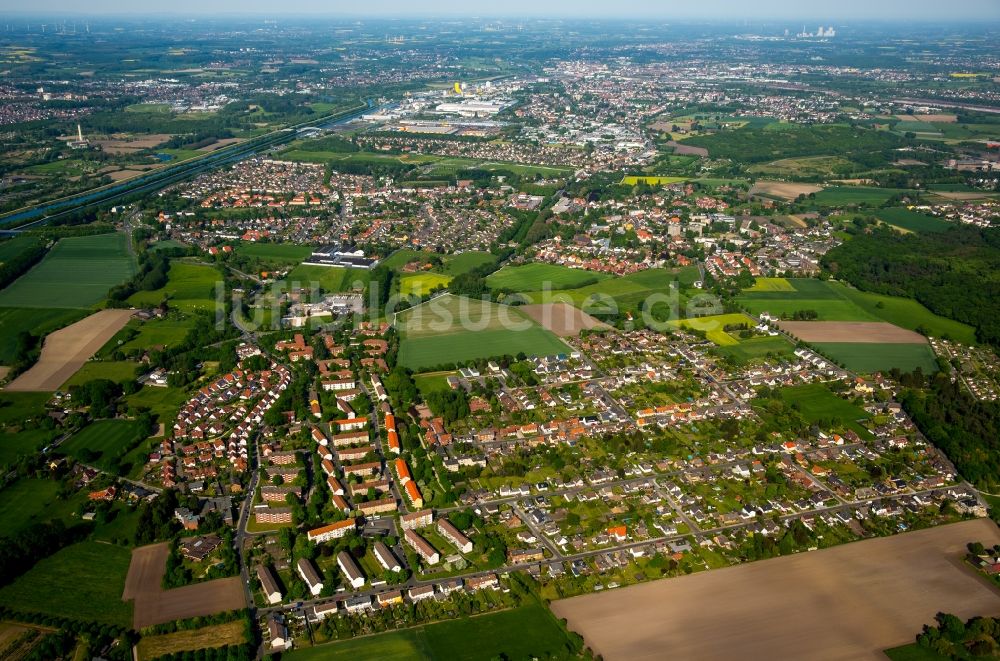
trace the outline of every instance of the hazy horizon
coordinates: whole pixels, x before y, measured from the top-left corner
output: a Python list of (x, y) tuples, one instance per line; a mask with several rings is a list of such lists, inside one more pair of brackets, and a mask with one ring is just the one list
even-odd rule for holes
[(92, 0), (83, 9), (78, 2), (69, 0), (36, 0), (28, 11), (23, 4), (0, 0), (0, 12), (16, 15), (36, 15), (51, 14), (140, 16), (217, 15), (244, 14), (276, 16), (319, 15), (330, 17), (411, 18), (438, 17), (519, 17), (631, 19), (644, 17), (673, 20), (709, 20), (721, 22), (782, 20), (789, 21), (816, 20), (835, 23), (844, 21), (955, 22), (974, 20), (1000, 21), (1000, 3), (995, 0), (970, 0), (943, 10), (939, 3), (928, 0), (844, 0), (805, 7), (791, 0), (760, 0), (749, 5), (737, 0), (713, 0), (697, 5), (637, 0), (625, 6), (593, 0), (551, 0), (543, 4), (526, 0), (508, 0), (502, 8), (490, 7), (485, 12), (481, 6), (456, 0), (437, 0), (433, 2), (386, 0), (375, 6), (340, 5), (316, 0), (285, 0), (277, 10), (273, 0), (173, 0), (167, 10), (143, 8), (137, 10), (133, 3), (120, 0)]

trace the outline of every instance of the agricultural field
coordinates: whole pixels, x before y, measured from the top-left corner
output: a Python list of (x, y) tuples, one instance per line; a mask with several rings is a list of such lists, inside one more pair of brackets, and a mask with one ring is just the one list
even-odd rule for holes
[(70, 500), (57, 500), (59, 485), (55, 480), (36, 478), (22, 478), (0, 491), (0, 520), (4, 521), (5, 528), (8, 534), (13, 534), (35, 523), (47, 522), (56, 519), (66, 519), (75, 513), (78, 503)]
[(809, 384), (805, 385), (780, 388), (780, 397), (787, 403), (796, 407), (799, 412), (807, 422), (814, 423), (822, 420), (827, 421), (834, 420), (850, 426), (858, 420), (867, 418), (868, 414), (862, 409), (850, 402), (834, 394), (824, 384)]
[(129, 564), (130, 553), (128, 549), (113, 545), (88, 541), (71, 545), (40, 561), (25, 574), (0, 590), (0, 604), (11, 609), (77, 620), (94, 621), (124, 627), (130, 626), (132, 618), (130, 605), (122, 601), (122, 593)]
[(291, 244), (245, 242), (236, 247), (237, 254), (253, 258), (273, 266), (286, 266), (299, 264), (312, 253), (313, 247)]
[(600, 329), (607, 329), (611, 327), (575, 307), (565, 303), (544, 304), (520, 306), (520, 309), (523, 313), (546, 329), (561, 337), (577, 337), (583, 330)]
[(490, 264), (496, 261), (496, 257), (490, 253), (477, 251), (472, 251), (444, 257), (445, 265), (444, 270), (447, 275), (456, 276), (470, 271), (478, 267)]
[(429, 260), (436, 256), (442, 258), (445, 256), (429, 251), (409, 249), (404, 248), (396, 251), (381, 261), (379, 264), (392, 271), (399, 271), (409, 263), (420, 260)]
[(290, 286), (299, 286), (308, 287), (315, 283), (325, 292), (339, 292), (351, 290), (357, 283), (363, 288), (370, 279), (370, 273), (365, 270), (336, 268), (301, 264), (289, 272), (283, 281)]
[(37, 237), (24, 235), (20, 235), (10, 239), (0, 240), (0, 264), (3, 264), (27, 250), (41, 244), (41, 240)]
[(818, 351), (841, 364), (848, 370), (861, 373), (870, 373), (897, 368), (904, 372), (912, 371), (919, 367), (926, 375), (938, 370), (936, 357), (928, 344), (874, 343), (816, 342), (812, 344)]
[(422, 297), (428, 295), (433, 290), (438, 287), (447, 287), (451, 280), (451, 277), (435, 273), (426, 272), (424, 273), (403, 276), (400, 281), (400, 294), (403, 296), (415, 296)]
[(399, 358), (401, 364), (414, 370), (482, 358), (523, 353), (527, 355), (546, 355), (565, 352), (568, 348), (556, 336), (538, 326), (515, 308), (481, 301), (446, 295), (396, 315), (395, 323), (402, 336)]
[(592, 283), (607, 280), (610, 275), (544, 263), (537, 262), (515, 266), (506, 266), (487, 277), (486, 282), (491, 289), (505, 289), (518, 292), (537, 291), (547, 287), (554, 290), (574, 289)]
[(849, 172), (858, 166), (846, 159), (838, 156), (813, 156), (811, 157), (789, 158), (752, 166), (749, 171), (754, 174), (776, 177), (815, 177), (828, 178), (844, 172)]
[(805, 342), (833, 342), (889, 344), (927, 344), (926, 338), (916, 332), (904, 329), (885, 322), (835, 322), (813, 321), (780, 321), (777, 325), (788, 334)]
[[(993, 588), (955, 561), (964, 554), (967, 541), (977, 539), (990, 546), (1000, 541), (1000, 533), (989, 519), (978, 519), (766, 560), (552, 602), (555, 616), (568, 619), (569, 628), (582, 634), (588, 646), (605, 658), (651, 658), (647, 651), (669, 649), (673, 658), (731, 659), (786, 659), (791, 658), (884, 659), (883, 649), (910, 642), (923, 625), (932, 623), (936, 612), (950, 612), (962, 619), (997, 612), (1000, 600)], [(708, 595), (726, 595), (713, 600), (711, 609), (690, 608), (690, 604)]]
[(833, 186), (816, 193), (815, 202), (818, 206), (829, 207), (856, 205), (879, 205), (883, 204), (892, 197), (905, 191), (900, 189), (880, 188), (857, 186)]
[(515, 608), (462, 619), (441, 622), (294, 651), (283, 656), (290, 661), (377, 659), (388, 661), (419, 659), (438, 661), (488, 661), (499, 658), (514, 659), (544, 658), (553, 660), (573, 658), (569, 653), (567, 637), (550, 611), (539, 605), (528, 605)]
[(31, 308), (87, 308), (103, 300), (111, 287), (121, 284), (135, 273), (135, 262), (128, 252), (124, 233), (62, 238), (39, 263), (0, 293), (0, 307)]
[(770, 289), (747, 289), (737, 298), (737, 302), (752, 314), (757, 315), (766, 312), (778, 317), (791, 316), (796, 312), (808, 310), (816, 311), (819, 321), (884, 321), (910, 330), (923, 329), (927, 334), (937, 337), (946, 336), (965, 343), (976, 344), (974, 328), (958, 322), (936, 315), (915, 300), (862, 292), (838, 282), (827, 282), (810, 279), (787, 279), (793, 291)]
[(38, 337), (42, 337), (55, 330), (80, 320), (88, 313), (84, 310), (78, 309), (50, 308), (16, 308), (6, 307), (0, 309), (0, 364), (8, 364), (15, 359), (15, 342), (19, 333), (27, 332)]
[(138, 321), (130, 322), (129, 327), (136, 329), (137, 333), (119, 346), (113, 341), (103, 348), (101, 353), (110, 350), (120, 349), (125, 352), (140, 350), (145, 350), (157, 347), (167, 347), (174, 346), (183, 342), (194, 325), (194, 320), (188, 317), (176, 318), (153, 319), (144, 322)]
[(770, 292), (796, 291), (787, 279), (783, 278), (777, 278), (757, 277), (755, 281), (754, 285), (743, 291), (754, 292), (759, 292), (763, 291)]
[(235, 645), (245, 642), (245, 622), (240, 620), (194, 629), (177, 631), (172, 633), (142, 637), (136, 648), (138, 661), (148, 661), (170, 654)]
[(770, 197), (779, 198), (788, 201), (796, 200), (800, 196), (807, 196), (823, 190), (821, 186), (810, 184), (775, 181), (757, 181), (750, 191), (751, 195), (760, 195)]
[(953, 223), (904, 208), (890, 208), (878, 210), (876, 217), (886, 223), (909, 232), (940, 232), (945, 231), (952, 227)]
[(128, 309), (106, 309), (94, 313), (82, 320), (52, 333), (46, 338), (37, 362), (6, 386), (7, 391), (54, 391), (68, 380), (112, 337), (125, 326), (132, 314)]
[(757, 324), (749, 317), (742, 314), (735, 313), (731, 314), (716, 315), (683, 319), (668, 322), (670, 326), (687, 330), (704, 331), (707, 339), (717, 345), (722, 347), (738, 345), (740, 341), (724, 330), (724, 326), (746, 324), (753, 326)]
[(788, 356), (793, 353), (794, 347), (790, 342), (781, 337), (754, 337), (738, 341), (738, 343), (719, 347), (714, 350), (717, 355), (732, 358), (737, 364), (741, 365), (765, 358), (770, 355), (779, 356)]
[(45, 406), (51, 397), (51, 393), (45, 392), (14, 392), (6, 390), (0, 390), (0, 424), (20, 423), (26, 420), (43, 417), (46, 411)]
[[(699, 274), (697, 267), (687, 267), (678, 270), (658, 269), (651, 269), (621, 277), (610, 277), (594, 284), (578, 288), (545, 292), (539, 291), (522, 292), (517, 295), (525, 302), (530, 304), (553, 303), (568, 303), (580, 308), (585, 312), (595, 315), (607, 314), (612, 311), (619, 312), (640, 310), (647, 299), (654, 294), (665, 295), (672, 298), (675, 294), (671, 290), (671, 285), (676, 280), (682, 289), (688, 287), (697, 280)], [(678, 310), (682, 309), (686, 298), (678, 292), (676, 298)]]
[(0, 466), (11, 464), (22, 456), (32, 455), (59, 435), (55, 430), (39, 429), (20, 430), (16, 433), (6, 433), (0, 434)]
[(167, 283), (163, 288), (153, 291), (141, 291), (134, 294), (128, 299), (129, 304), (139, 307), (154, 307), (162, 301), (167, 298), (169, 306), (186, 312), (199, 311), (211, 311), (215, 303), (217, 283), (221, 282), (223, 276), (212, 266), (180, 261), (171, 261)]
[(623, 177), (621, 184), (630, 186), (634, 186), (640, 183), (650, 186), (663, 186), (675, 183), (682, 183), (689, 180), (685, 177), (671, 176), (643, 175), (645, 176), (627, 176)]
[(88, 361), (68, 380), (61, 387), (62, 391), (95, 379), (106, 379), (117, 383), (134, 380), (136, 368), (140, 364), (130, 361)]
[[(59, 446), (59, 451), (80, 461), (110, 471), (114, 471), (116, 461), (126, 448), (130, 447), (146, 436), (149, 430), (142, 429), (138, 422), (126, 420), (101, 420), (88, 425)], [(91, 458), (96, 454), (96, 458)]]

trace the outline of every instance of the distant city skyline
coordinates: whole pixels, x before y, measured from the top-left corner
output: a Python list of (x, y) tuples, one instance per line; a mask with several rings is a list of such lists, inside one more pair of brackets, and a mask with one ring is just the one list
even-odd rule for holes
[(91, 0), (83, 5), (77, 0), (36, 0), (27, 6), (21, 1), (0, 0), (0, 12), (17, 13), (128, 14), (262, 14), (274, 16), (298, 14), (322, 14), (332, 16), (410, 17), (435, 15), (519, 17), (540, 16), (623, 18), (650, 17), (681, 20), (704, 19), (741, 21), (745, 19), (836, 22), (870, 20), (927, 21), (1000, 20), (1000, 3), (996, 0), (970, 0), (943, 8), (940, 2), (932, 0), (842, 0), (835, 2), (810, 3), (807, 7), (795, 0), (758, 0), (754, 2), (735, 0), (708, 0), (699, 4), (651, 0), (635, 0), (624, 5), (603, 0), (551, 0), (542, 3), (529, 0), (509, 0), (501, 5), (486, 6), (459, 0), (416, 1), (388, 0), (360, 5), (318, 0), (286, 0), (278, 4), (271, 0), (174, 0), (167, 5), (136, 9), (136, 3), (119, 0)]

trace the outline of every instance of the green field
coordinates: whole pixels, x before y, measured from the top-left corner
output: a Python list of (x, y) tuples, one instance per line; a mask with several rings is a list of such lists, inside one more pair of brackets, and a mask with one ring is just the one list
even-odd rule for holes
[(862, 343), (810, 343), (823, 354), (844, 365), (846, 369), (861, 373), (869, 373), (897, 368), (905, 372), (913, 371), (919, 366), (925, 374), (937, 371), (937, 362), (931, 347), (926, 344)]
[(45, 405), (51, 397), (51, 393), (41, 392), (12, 392), (0, 391), (0, 424), (19, 423), (29, 419), (39, 418), (45, 415)]
[[(595, 315), (607, 314), (610, 306), (620, 312), (641, 310), (644, 303), (654, 294), (672, 296), (671, 285), (676, 279), (682, 289), (691, 285), (698, 277), (699, 273), (697, 267), (687, 267), (676, 270), (662, 269), (651, 269), (620, 277), (610, 277), (597, 283), (578, 288), (545, 292), (539, 291), (522, 292), (517, 295), (530, 303), (548, 303), (561, 302), (568, 303)], [(686, 298), (678, 293), (676, 298), (678, 309), (682, 309)]]
[(37, 237), (31, 236), (21, 235), (10, 239), (0, 240), (0, 264), (5, 263), (28, 249), (41, 244), (41, 240)]
[(781, 356), (791, 355), (795, 347), (787, 340), (781, 337), (755, 337), (739, 341), (737, 344), (732, 344), (718, 347), (714, 352), (721, 356), (733, 358), (739, 364), (744, 364), (764, 358), (770, 354)]
[(489, 253), (477, 251), (472, 251), (446, 257), (444, 258), (445, 264), (445, 273), (452, 276), (459, 275), (468, 272), (477, 267), (492, 263), (496, 261), (496, 257)]
[(690, 178), (674, 176), (659, 176), (652, 175), (648, 176), (624, 176), (621, 182), (623, 185), (634, 186), (641, 183), (651, 186), (662, 186), (677, 183), (681, 183), (689, 180)]
[(546, 287), (555, 290), (574, 289), (586, 284), (609, 279), (610, 275), (544, 263), (530, 263), (516, 266), (506, 266), (487, 277), (487, 285), (493, 289), (505, 289), (518, 292), (538, 291)]
[(291, 286), (311, 287), (314, 282), (326, 292), (339, 292), (351, 290), (357, 282), (362, 288), (371, 280), (369, 271), (357, 269), (349, 269), (309, 265), (299, 265), (289, 272), (285, 278), (284, 282)]
[(413, 379), (415, 384), (423, 397), (426, 398), (431, 392), (440, 391), (448, 391), (450, 388), (447, 383), (448, 376), (457, 376), (457, 371), (444, 371), (442, 372), (433, 372), (413, 375)]
[(104, 349), (111, 349), (120, 348), (124, 351), (137, 350), (144, 350), (161, 346), (165, 347), (174, 346), (183, 342), (194, 325), (194, 319), (186, 317), (179, 319), (175, 318), (153, 319), (143, 322), (138, 321), (130, 322), (129, 326), (137, 329), (139, 333), (118, 347), (114, 339)]
[(148, 386), (142, 387), (139, 391), (126, 397), (127, 405), (139, 408), (147, 408), (158, 417), (158, 421), (166, 423), (174, 417), (179, 409), (187, 400), (187, 396), (184, 390), (180, 388)]
[(400, 294), (403, 296), (409, 296), (414, 295), (420, 297), (430, 294), (432, 290), (439, 286), (446, 287), (451, 282), (451, 277), (435, 273), (426, 272), (418, 274), (403, 276), (400, 281)]
[(103, 300), (110, 288), (127, 280), (135, 271), (134, 259), (128, 253), (124, 233), (65, 238), (58, 241), (42, 261), (0, 293), (0, 307), (49, 308), (87, 308)]
[(380, 262), (381, 265), (390, 270), (397, 271), (401, 269), (409, 263), (419, 260), (429, 260), (435, 256), (444, 258), (444, 256), (430, 251), (426, 251), (402, 248), (396, 251)]
[(16, 461), (19, 457), (33, 454), (43, 447), (58, 435), (56, 431), (43, 429), (31, 429), (17, 432), (0, 434), (0, 466), (7, 465)]
[(860, 205), (882, 205), (890, 198), (906, 191), (899, 189), (880, 188), (856, 186), (832, 186), (816, 193), (814, 202), (818, 205), (832, 207), (837, 206)]
[(723, 330), (725, 326), (732, 325), (747, 324), (751, 326), (757, 325), (751, 318), (743, 314), (730, 314), (716, 315), (676, 320), (669, 322), (671, 326), (688, 330), (697, 330), (704, 331), (707, 339), (721, 347), (733, 346), (740, 344), (739, 340)]
[(171, 261), (167, 284), (159, 290), (138, 292), (129, 297), (128, 302), (137, 307), (152, 307), (157, 305), (166, 297), (169, 306), (187, 312), (199, 310), (210, 311), (215, 304), (216, 285), (222, 281), (222, 275), (212, 266), (179, 261)]
[(138, 363), (130, 361), (88, 361), (67, 382), (62, 385), (61, 389), (65, 390), (73, 386), (77, 386), (95, 379), (106, 379), (119, 383), (134, 380)]
[(131, 555), (128, 549), (113, 545), (94, 542), (82, 542), (67, 547), (50, 556), (39, 561), (34, 567), (11, 584), (0, 589), (0, 604), (12, 609), (84, 621), (95, 621), (127, 628), (131, 626), (132, 612), (131, 605), (121, 600)]
[(399, 363), (414, 370), (490, 357), (523, 353), (527, 355), (547, 355), (566, 352), (568, 347), (553, 334), (543, 329), (527, 318), (515, 308), (448, 295), (434, 299), (430, 302), (397, 315), (395, 322), (402, 335), (399, 356)]
[(291, 661), (332, 660), (336, 659), (394, 661), (421, 659), (437, 661), (489, 661), (493, 659), (548, 659), (552, 660), (573, 658), (569, 651), (567, 638), (550, 611), (539, 605), (529, 605), (474, 617), (442, 622), (295, 651), (284, 656)]
[(263, 262), (277, 266), (285, 266), (298, 264), (308, 257), (313, 251), (313, 247), (291, 244), (261, 243), (247, 242), (239, 245), (236, 249), (237, 254), (257, 259)]
[(782, 291), (796, 291), (791, 283), (786, 278), (775, 278), (759, 277), (755, 279), (755, 284), (744, 291), (755, 292), (765, 291), (769, 292)]
[(785, 387), (780, 389), (780, 397), (789, 404), (797, 407), (798, 411), (807, 422), (814, 423), (820, 421), (834, 421), (851, 427), (860, 433), (865, 431), (856, 421), (867, 418), (867, 413), (862, 409), (834, 394), (824, 384), (810, 384), (799, 386)]
[(53, 308), (9, 308), (0, 308), (0, 364), (8, 364), (15, 359), (15, 339), (20, 332), (29, 332), (37, 337), (41, 337), (53, 331), (75, 322), (87, 316), (88, 311), (77, 309)]
[(767, 312), (774, 316), (791, 315), (798, 311), (813, 310), (818, 313), (818, 321), (885, 321), (910, 330), (923, 329), (929, 334), (936, 337), (946, 336), (964, 343), (974, 344), (976, 340), (973, 327), (936, 315), (915, 300), (863, 292), (837, 282), (827, 282), (810, 279), (787, 279), (793, 291), (763, 290), (746, 290), (736, 299), (739, 304), (755, 315)]
[(947, 221), (904, 208), (888, 208), (879, 210), (876, 215), (882, 221), (899, 228), (913, 232), (944, 232), (955, 225)]
[(0, 518), (4, 523), (4, 534), (13, 534), (35, 523), (40, 523), (58, 519), (68, 519), (75, 511), (80, 503), (70, 500), (61, 500), (57, 498), (59, 482), (48, 479), (22, 478), (0, 491)]
[(114, 469), (115, 461), (121, 453), (146, 435), (147, 430), (143, 429), (137, 422), (125, 420), (102, 420), (89, 424), (58, 447), (60, 452), (84, 462), (85, 451), (96, 452), (100, 454), (99, 458), (85, 462), (106, 470)]

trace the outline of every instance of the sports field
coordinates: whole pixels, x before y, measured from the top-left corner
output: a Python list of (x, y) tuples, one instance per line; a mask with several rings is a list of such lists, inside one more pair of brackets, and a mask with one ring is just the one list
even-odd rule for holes
[(422, 659), (436, 661), (489, 661), (493, 659), (548, 659), (555, 660), (575, 658), (568, 653), (568, 640), (551, 612), (539, 605), (526, 605), (513, 609), (489, 613), (468, 618), (447, 621), (295, 651), (283, 656), (290, 661), (349, 660), (378, 659), (382, 661), (407, 661), (411, 659)]
[(963, 620), (976, 615), (1000, 614), (1000, 597), (994, 587), (960, 565), (969, 540), (978, 540), (989, 546), (1000, 542), (998, 527), (986, 518), (887, 537), (866, 540), (817, 551), (765, 560), (553, 602), (552, 608), (557, 617), (567, 617), (570, 629), (581, 633), (595, 653), (610, 661), (666, 658), (687, 659), (885, 659), (881, 650), (911, 642), (923, 624), (931, 624), (937, 612), (950, 612)]
[(98, 457), (85, 462), (106, 470), (112, 470), (116, 460), (122, 452), (146, 436), (148, 431), (142, 428), (137, 422), (126, 420), (102, 420), (89, 424), (58, 447), (61, 452), (82, 461), (87, 457), (89, 453), (97, 453)]
[(0, 293), (0, 307), (47, 308), (88, 308), (104, 299), (110, 288), (127, 280), (135, 273), (134, 259), (128, 253), (125, 235), (120, 233), (66, 238), (59, 240), (42, 261)]
[(437, 287), (446, 287), (451, 280), (451, 277), (435, 273), (419, 273), (421, 274), (403, 276), (400, 281), (400, 294), (403, 296), (416, 296), (420, 297), (425, 296)]
[(4, 389), (10, 391), (54, 391), (73, 376), (110, 338), (123, 328), (133, 313), (129, 309), (106, 309), (95, 313), (78, 322), (52, 333), (45, 339), (39, 359), (30, 369), (20, 375)]
[(169, 306), (185, 311), (211, 311), (215, 304), (217, 282), (221, 283), (222, 275), (212, 266), (179, 261), (171, 261), (167, 284), (159, 290), (137, 292), (128, 299), (129, 303), (137, 307), (150, 307), (158, 305), (163, 299), (167, 299)]
[(938, 370), (937, 360), (929, 344), (881, 343), (851, 343), (817, 342), (812, 345), (825, 355), (842, 364), (849, 370), (861, 373), (870, 373), (890, 370), (895, 367), (905, 372), (914, 371), (918, 366), (926, 375)]
[(683, 319), (669, 322), (669, 326), (690, 330), (704, 331), (707, 339), (720, 346), (731, 346), (740, 344), (738, 340), (724, 330), (725, 326), (746, 324), (752, 327), (757, 324), (749, 317), (742, 314), (735, 313), (731, 314), (715, 315)]
[(546, 288), (557, 290), (577, 288), (584, 284), (607, 280), (610, 275), (544, 263), (531, 263), (522, 265), (504, 267), (487, 277), (486, 282), (491, 289), (504, 289), (520, 292), (542, 290)]
[(120, 599), (130, 558), (130, 550), (114, 545), (87, 541), (71, 545), (40, 561), (31, 569), (12, 583), (0, 589), (0, 604), (11, 609), (61, 617), (73, 620), (94, 621), (124, 627), (131, 626), (132, 608)]
[(516, 308), (467, 298), (445, 295), (397, 315), (395, 322), (402, 335), (399, 357), (400, 364), (415, 370), (447, 364), (460, 363), (475, 359), (522, 353), (529, 355), (547, 355), (566, 352), (568, 347), (553, 334), (543, 329)]

